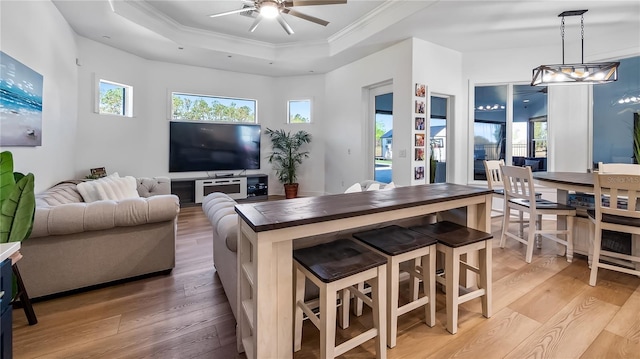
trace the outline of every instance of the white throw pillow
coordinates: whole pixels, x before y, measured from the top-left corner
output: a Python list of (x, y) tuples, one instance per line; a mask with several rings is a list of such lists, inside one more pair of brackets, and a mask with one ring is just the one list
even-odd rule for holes
[(346, 189), (344, 193), (362, 192), (362, 188), (360, 184), (361, 183), (356, 183)]
[(130, 198), (135, 198), (139, 197), (137, 190), (137, 182), (135, 178), (131, 176), (121, 177), (116, 173), (113, 174), (106, 177), (91, 181), (80, 183), (77, 187), (85, 202), (92, 202), (100, 200), (120, 200)]
[(84, 202), (88, 203), (96, 201), (100, 199), (98, 194), (97, 189), (94, 185), (93, 181), (87, 181), (77, 184), (77, 189), (83, 198)]

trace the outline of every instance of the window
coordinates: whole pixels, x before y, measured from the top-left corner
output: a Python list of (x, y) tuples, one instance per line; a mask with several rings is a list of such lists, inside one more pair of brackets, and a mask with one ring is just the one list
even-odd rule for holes
[(473, 180), (486, 180), (483, 160), (495, 160), (504, 159), (505, 163), (520, 166), (530, 166), (533, 171), (546, 171), (547, 165), (547, 141), (548, 137), (547, 114), (547, 87), (507, 84), (491, 86), (475, 86), (474, 127)]
[(311, 123), (311, 100), (292, 100), (288, 102), (288, 122), (293, 124), (294, 123)]
[(101, 79), (99, 81), (99, 90), (98, 113), (132, 117), (133, 115), (132, 111), (133, 97), (133, 88), (130, 86)]
[(172, 92), (171, 120), (180, 120), (210, 121), (223, 122), (256, 123), (257, 121), (256, 113), (257, 101), (248, 99), (228, 98), (203, 95)]

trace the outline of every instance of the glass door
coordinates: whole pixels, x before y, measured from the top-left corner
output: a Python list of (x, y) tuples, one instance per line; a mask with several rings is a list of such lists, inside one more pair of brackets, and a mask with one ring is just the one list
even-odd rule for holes
[(390, 85), (372, 89), (372, 93), (374, 106), (373, 129), (374, 145), (373, 164), (374, 180), (385, 183), (391, 183), (393, 176), (393, 102), (392, 86)]
[(429, 160), (430, 172), (430, 179), (429, 183), (443, 183), (447, 182), (446, 168), (447, 154), (447, 118), (449, 111), (449, 98), (445, 96), (439, 96), (435, 95), (431, 97), (431, 112), (429, 121), (430, 145)]

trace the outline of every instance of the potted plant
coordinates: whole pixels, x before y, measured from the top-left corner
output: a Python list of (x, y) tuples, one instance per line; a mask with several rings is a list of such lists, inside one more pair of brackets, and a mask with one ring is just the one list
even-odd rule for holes
[(26, 175), (18, 172), (13, 172), (13, 158), (11, 152), (5, 151), (0, 153), (0, 243), (13, 242), (19, 242), (29, 237), (32, 229), (35, 211), (34, 176), (31, 172)]
[(267, 128), (265, 134), (270, 137), (272, 145), (272, 152), (267, 159), (273, 166), (279, 181), (284, 184), (285, 192), (285, 198), (296, 198), (298, 189), (297, 176), (298, 165), (302, 164), (303, 159), (309, 157), (309, 151), (301, 151), (301, 147), (311, 141), (311, 134), (305, 131), (301, 130), (292, 135), (292, 134), (281, 129), (276, 131)]

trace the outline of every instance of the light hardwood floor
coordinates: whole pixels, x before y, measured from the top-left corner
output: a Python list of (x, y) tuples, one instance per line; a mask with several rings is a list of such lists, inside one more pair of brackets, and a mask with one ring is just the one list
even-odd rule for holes
[[(463, 305), (460, 312), (458, 334), (451, 335), (445, 330), (444, 294), (439, 292), (437, 299), (437, 321), (435, 327), (429, 328), (421, 321), (424, 312), (419, 309), (400, 317), (397, 347), (387, 351), (389, 358), (640, 358), (640, 278), (604, 270), (600, 270), (597, 287), (588, 286), (589, 269), (585, 258), (577, 257), (570, 265), (564, 258), (555, 256), (555, 243), (543, 240), (543, 249), (534, 251), (534, 261), (530, 264), (524, 263), (524, 247), (514, 241), (508, 241), (508, 247), (500, 250), (494, 238), (493, 271), (494, 288), (493, 315), (491, 319), (482, 318), (479, 298)], [(14, 310), (14, 358), (245, 358), (235, 352), (235, 321), (212, 263), (211, 226), (199, 207), (189, 207), (181, 210), (178, 227), (176, 267), (170, 275), (153, 277), (36, 303), (34, 307), (39, 321), (36, 326), (29, 326), (21, 309)], [(303, 348), (294, 358), (313, 358), (319, 355), (319, 337), (315, 328), (309, 323), (304, 323)], [(365, 316), (351, 318), (351, 326), (346, 330), (337, 329), (339, 339), (353, 334), (371, 324), (371, 317), (365, 310)], [(343, 358), (372, 358), (374, 342), (369, 342), (345, 354)], [(493, 222), (494, 237), (498, 238), (500, 223), (497, 217)]]

